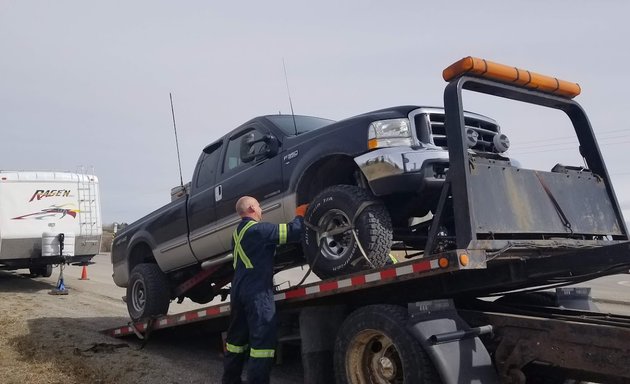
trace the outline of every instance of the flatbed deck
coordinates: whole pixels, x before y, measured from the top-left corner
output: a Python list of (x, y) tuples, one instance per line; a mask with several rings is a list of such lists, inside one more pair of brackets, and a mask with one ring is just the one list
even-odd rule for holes
[[(457, 250), (435, 255), (429, 258), (418, 258), (375, 270), (370, 270), (290, 288), (276, 292), (274, 297), (278, 311), (310, 306), (350, 303), (360, 305), (382, 303), (398, 303), (460, 296), (477, 297), (537, 286), (556, 286), (588, 280), (604, 275), (630, 269), (630, 242), (617, 242), (612, 245), (574, 250), (551, 256), (537, 255), (530, 257), (489, 258), (482, 252), (476, 253)], [(217, 325), (208, 324), (212, 329), (221, 330), (226, 326), (230, 310), (229, 302), (171, 315), (167, 315), (106, 330), (102, 332), (117, 338), (134, 334), (140, 336), (150, 327), (151, 331), (200, 322), (211, 322)], [(462, 265), (463, 255), (467, 256), (467, 265)]]

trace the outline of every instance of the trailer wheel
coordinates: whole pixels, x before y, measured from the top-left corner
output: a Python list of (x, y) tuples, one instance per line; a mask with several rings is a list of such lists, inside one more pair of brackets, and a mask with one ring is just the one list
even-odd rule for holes
[(52, 274), (52, 265), (49, 264), (44, 266), (34, 267), (29, 268), (29, 270), (30, 274), (34, 277), (42, 276), (43, 277), (50, 277)]
[(153, 316), (166, 314), (170, 303), (170, 296), (169, 283), (165, 275), (156, 264), (143, 263), (134, 267), (131, 274), (127, 288), (127, 307), (131, 318), (135, 321)]
[[(332, 231), (349, 227), (354, 223), (356, 232), (362, 247), (371, 263), (376, 268), (384, 266), (388, 259), (392, 241), (392, 226), (390, 217), (384, 205), (368, 192), (358, 187), (349, 185), (338, 185), (327, 188), (317, 195), (310, 204), (305, 217), (306, 222), (317, 227), (320, 231), (307, 227), (303, 241), (303, 247), (307, 261), (313, 268), (314, 273), (321, 278), (326, 278), (345, 274), (361, 270), (369, 265), (363, 256), (351, 231), (333, 234), (327, 234)], [(358, 212), (362, 206), (362, 211)]]
[(439, 377), (429, 358), (420, 345), (406, 329), (407, 317), (407, 311), (402, 307), (391, 305), (370, 305), (354, 311), (344, 322), (337, 334), (334, 359), (336, 382), (345, 384), (400, 383), (428, 384), (441, 382)]

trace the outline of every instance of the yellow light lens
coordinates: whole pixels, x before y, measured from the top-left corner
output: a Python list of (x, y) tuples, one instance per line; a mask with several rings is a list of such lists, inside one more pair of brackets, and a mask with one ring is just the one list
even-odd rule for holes
[(439, 265), (441, 268), (445, 268), (448, 267), (449, 263), (449, 260), (446, 258), (440, 258), (439, 261)]
[(446, 68), (443, 72), (443, 77), (445, 81), (450, 81), (462, 75), (467, 75), (486, 78), (505, 83), (556, 95), (568, 98), (573, 98), (581, 93), (581, 87), (576, 83), (565, 81), (560, 79), (497, 63), (469, 56), (460, 60)]
[(463, 266), (467, 266), (469, 262), (469, 256), (466, 254), (461, 254), (459, 257), (460, 264)]
[(374, 149), (378, 147), (378, 143), (377, 139), (372, 139), (368, 140), (368, 148), (370, 149)]

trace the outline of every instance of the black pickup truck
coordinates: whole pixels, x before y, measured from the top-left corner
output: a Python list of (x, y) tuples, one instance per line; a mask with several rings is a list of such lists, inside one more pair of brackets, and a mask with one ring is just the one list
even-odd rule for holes
[[(127, 303), (131, 317), (135, 319), (165, 312), (171, 299), (188, 297), (201, 304), (210, 301), (217, 292), (211, 287), (230, 274), (231, 236), (240, 219), (235, 212), (235, 203), (240, 196), (251, 195), (260, 201), (266, 222), (286, 222), (292, 219), (296, 205), (310, 203), (305, 219), (309, 225), (302, 244), (284, 246), (277, 251), (277, 269), (308, 263), (321, 278), (353, 272), (368, 267), (381, 267), (387, 262), (393, 245), (404, 243), (406, 248), (423, 249), (449, 164), (444, 109), (435, 107), (399, 106), (367, 113), (337, 122), (317, 117), (285, 115), (271, 115), (254, 118), (204, 148), (196, 166), (192, 181), (178, 199), (128, 226), (116, 235), (111, 255), (116, 285), (127, 288)], [(464, 114), (469, 149), (487, 157), (510, 161), (502, 155), (510, 145), (494, 120), (474, 113)], [(184, 291), (176, 288), (204, 269), (220, 267), (226, 270)], [(433, 249), (448, 248), (453, 229), (446, 221), (439, 227), (440, 240)]]

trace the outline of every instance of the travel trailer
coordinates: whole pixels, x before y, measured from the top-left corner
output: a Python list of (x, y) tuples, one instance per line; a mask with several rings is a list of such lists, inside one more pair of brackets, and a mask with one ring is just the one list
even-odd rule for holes
[(51, 276), (53, 265), (63, 263), (88, 263), (100, 249), (102, 230), (99, 189), (97, 176), (79, 173), (44, 171), (0, 171), (0, 269), (10, 270), (29, 269), (32, 276)]

